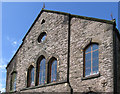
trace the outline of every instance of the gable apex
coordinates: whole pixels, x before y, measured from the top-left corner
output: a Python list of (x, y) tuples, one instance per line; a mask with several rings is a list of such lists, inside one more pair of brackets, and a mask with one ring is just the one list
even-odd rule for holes
[(19, 50), (22, 46), (24, 43), (24, 41), (26, 37), (29, 33), (35, 24), (36, 22), (39, 18), (43, 12), (49, 13), (53, 13), (58, 14), (66, 15), (72, 18), (78, 18), (88, 20), (100, 22), (109, 24), (113, 24), (114, 25), (115, 24), (115, 20), (107, 20), (95, 18), (83, 16), (71, 14), (69, 13), (57, 11), (50, 10), (42, 9), (34, 21), (26, 34), (22, 40), (22, 42), (17, 51), (16, 52), (13, 57), (7, 65), (6, 69), (9, 65), (11, 61), (12, 63), (13, 58), (15, 57)]
[(24, 41), (26, 37), (36, 22), (43, 12), (47, 12), (50, 13), (48, 12), (53, 13), (65, 15), (71, 15), (71, 19), (73, 17), (83, 19), (94, 21), (106, 23), (110, 24), (114, 24), (116, 22), (113, 20), (107, 20), (101, 19), (90, 17), (83, 16), (71, 14), (69, 13), (57, 11), (50, 10), (42, 9), (38, 15), (33, 23), (24, 37), (22, 41)]

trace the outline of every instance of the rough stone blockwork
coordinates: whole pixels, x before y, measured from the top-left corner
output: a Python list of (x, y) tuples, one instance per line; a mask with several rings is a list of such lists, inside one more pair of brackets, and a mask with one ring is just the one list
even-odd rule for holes
[(115, 65), (115, 71), (114, 69), (115, 73), (115, 78), (116, 76), (115, 81), (115, 86), (116, 92), (120, 93), (120, 34), (117, 32), (120, 32), (116, 30), (116, 32), (114, 29), (114, 47), (113, 45), (114, 49), (114, 58), (116, 59), (114, 59), (116, 63), (115, 63), (114, 67)]
[[(67, 61), (68, 41), (68, 17), (65, 15), (58, 14), (52, 13), (43, 12), (42, 14), (26, 37), (22, 46), (18, 52), (17, 54), (18, 60), (15, 62), (12, 61), (12, 62), (9, 67), (7, 70), (8, 70), (8, 72), (13, 70), (9, 70), (9, 68), (12, 69), (14, 69), (10, 67), (13, 63), (15, 64), (16, 62), (17, 79), (16, 90), (19, 91), (24, 88), (26, 88), (27, 80), (27, 70), (30, 65), (33, 65), (35, 68), (36, 70), (36, 63), (39, 56), (44, 55), (47, 61), (52, 57), (52, 56), (57, 57), (58, 61), (59, 61), (58, 66), (58, 70), (57, 81), (63, 81), (67, 79)], [(38, 43), (37, 39), (41, 32), (46, 32), (47, 34), (46, 40), (42, 43)], [(7, 91), (9, 91), (10, 81), (7, 81)], [(45, 22), (44, 24), (41, 24), (41, 23), (44, 18)], [(8, 78), (10, 78), (9, 75)], [(9, 74), (10, 76), (10, 73)]]
[[(42, 94), (46, 92), (65, 92), (69, 93), (78, 92), (91, 92), (89, 91), (96, 92), (120, 92), (120, 72), (119, 74), (120, 68), (120, 35), (116, 29), (115, 30), (114, 22), (112, 21), (102, 20), (98, 19), (79, 16), (69, 14), (65, 13), (46, 10), (42, 10), (42, 11), (35, 21), (31, 28), (29, 30), (25, 37), (24, 36), (23, 42), (18, 50), (8, 65), (6, 69), (7, 69), (6, 88), (6, 92), (10, 92), (11, 75), (14, 71), (15, 72), (17, 73), (16, 84), (16, 92), (13, 93), (19, 92), (23, 93), (28, 92), (41, 92)], [(48, 65), (49, 60), (53, 57), (57, 58), (57, 81), (52, 83), (49, 83), (45, 82), (45, 85), (41, 85), (33, 86), (28, 88), (27, 85), (27, 72), (30, 65), (33, 65), (35, 69), (34, 71), (35, 76), (34, 74), (35, 84), (36, 82), (36, 76), (37, 62), (38, 58), (42, 55), (45, 57), (46, 61), (46, 68)], [(83, 76), (84, 68), (84, 49), (91, 43), (98, 43), (99, 47), (99, 70), (98, 74), (97, 74), (92, 77), (85, 77)], [(39, 35), (43, 32), (46, 32), (47, 36), (45, 40), (44, 41), (39, 43), (38, 40)], [(48, 79), (47, 76), (48, 72), (46, 70), (46, 80)]]
[[(113, 29), (113, 25), (108, 24), (99, 22), (91, 21), (75, 18), (74, 17), (71, 21), (71, 42), (70, 46), (71, 50), (70, 59), (70, 82), (72, 87), (75, 92), (87, 92), (91, 90), (91, 91), (98, 92), (113, 92), (113, 35), (112, 37)], [(84, 48), (91, 42), (95, 42), (99, 44), (99, 71), (100, 77), (97, 77), (93, 79), (90, 79), (82, 80), (83, 76), (83, 54)]]

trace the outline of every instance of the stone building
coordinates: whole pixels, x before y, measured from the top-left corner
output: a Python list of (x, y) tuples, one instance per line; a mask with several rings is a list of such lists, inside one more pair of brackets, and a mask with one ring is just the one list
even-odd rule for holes
[(87, 93), (94, 92), (120, 92), (120, 36), (119, 32), (116, 28), (115, 20), (112, 21), (87, 17), (61, 12), (42, 9), (41, 11), (32, 25), (23, 39), (22, 43), (13, 57), (9, 63), (6, 68), (7, 69), (6, 88), (6, 92), (43, 92), (41, 93), (50, 92), (67, 92), (71, 94), (75, 92), (83, 92)]

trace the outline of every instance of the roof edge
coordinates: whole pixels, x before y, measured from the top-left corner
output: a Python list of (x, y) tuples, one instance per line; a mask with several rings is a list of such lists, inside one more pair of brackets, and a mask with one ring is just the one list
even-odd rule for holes
[(94, 21), (101, 22), (109, 24), (114, 24), (114, 19), (112, 20), (108, 20), (96, 18), (83, 16), (75, 15), (72, 14), (72, 17), (75, 17), (88, 20)]
[(21, 44), (12, 58), (8, 64), (7, 63), (6, 70), (10, 64), (18, 52), (21, 47), (22, 47), (23, 43), (23, 41)]
[(24, 41), (26, 37), (36, 22), (41, 14), (42, 14), (43, 10), (44, 9), (42, 9), (34, 21), (26, 34), (22, 40), (23, 41)]
[(96, 18), (83, 16), (71, 14), (69, 13), (57, 11), (50, 10), (42, 9), (38, 15), (33, 23), (24, 37), (23, 40), (24, 41), (26, 37), (36, 22), (42, 13), (43, 12), (48, 12), (60, 14), (67, 15), (71, 15), (71, 17), (75, 17), (88, 20), (100, 22), (111, 24), (114, 24), (114, 20), (108, 20)]
[(75, 17), (88, 20), (101, 22), (110, 24), (114, 24), (116, 22), (113, 20), (107, 20), (95, 18), (91, 17), (81, 16), (68, 13), (65, 12), (55, 11), (50, 10), (42, 9), (38, 15), (35, 20), (32, 24), (28, 31), (22, 40), (22, 42), (18, 49), (11, 60), (10, 61), (7, 65), (6, 68), (6, 70), (8, 66), (9, 66), (13, 59), (15, 57), (19, 50), (21, 48), (26, 37), (31, 30), (34, 25), (42, 13), (42, 12), (46, 11), (44, 12), (49, 12), (54, 13), (66, 15), (71, 15), (71, 17)]
[(110, 24), (114, 24), (114, 19), (112, 20), (108, 20), (96, 18), (83, 16), (71, 14), (69, 13), (57, 11), (48, 10), (44, 9), (41, 9), (46, 12), (50, 12), (59, 14), (68, 15), (72, 15), (70, 16), (75, 17), (83, 19), (96, 21)]

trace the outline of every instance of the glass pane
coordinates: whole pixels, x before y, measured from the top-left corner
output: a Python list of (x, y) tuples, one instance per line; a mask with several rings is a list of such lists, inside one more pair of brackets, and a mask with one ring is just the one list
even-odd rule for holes
[(46, 33), (42, 38), (41, 41), (44, 41), (46, 37)]
[(91, 53), (89, 53), (85, 55), (85, 61), (91, 61)]
[(93, 59), (92, 63), (93, 61), (93, 74), (98, 73), (99, 60), (98, 58), (94, 59)]
[(51, 82), (53, 82), (54, 77), (53, 73), (54, 75), (53, 71), (55, 70), (52, 70), (51, 77)]
[(91, 50), (91, 45), (86, 49), (85, 53), (92, 51)]
[(93, 69), (93, 74), (99, 73), (98, 72), (98, 66), (94, 66)]
[(52, 69), (51, 76), (51, 82), (53, 82), (54, 76), (54, 61), (52, 64), (52, 67), (51, 71)]
[(54, 81), (56, 81), (57, 75), (57, 61), (55, 61), (55, 76)]
[(33, 85), (34, 81), (34, 68), (32, 68), (31, 73), (31, 82)]
[(92, 46), (92, 50), (94, 50), (98, 49), (98, 45), (97, 44), (93, 44)]
[(87, 61), (86, 60), (85, 65), (86, 68), (90, 67), (91, 69), (91, 61)]
[(92, 53), (92, 57), (93, 59), (98, 58), (98, 53), (99, 55), (98, 51), (99, 50), (95, 51)]
[(57, 73), (57, 60), (54, 60), (52, 64), (51, 75), (51, 82), (56, 81)]
[(91, 72), (91, 68), (87, 69), (85, 71), (85, 76), (89, 76)]
[(40, 72), (39, 77), (39, 84), (41, 84), (41, 82), (42, 72)]
[(99, 62), (99, 59), (97, 58), (92, 60), (93, 67), (96, 66), (98, 66)]
[(12, 88), (11, 88), (14, 92), (16, 89), (16, 73), (13, 73), (12, 76), (12, 80), (11, 85), (12, 83)]
[(14, 92), (16, 89), (16, 72), (14, 75)]
[(14, 90), (14, 74), (12, 74), (12, 90)]
[(44, 84), (45, 82), (45, 76), (46, 70), (46, 66), (45, 62), (46, 62), (45, 58), (43, 58), (40, 63), (40, 67), (39, 80), (39, 84)]

